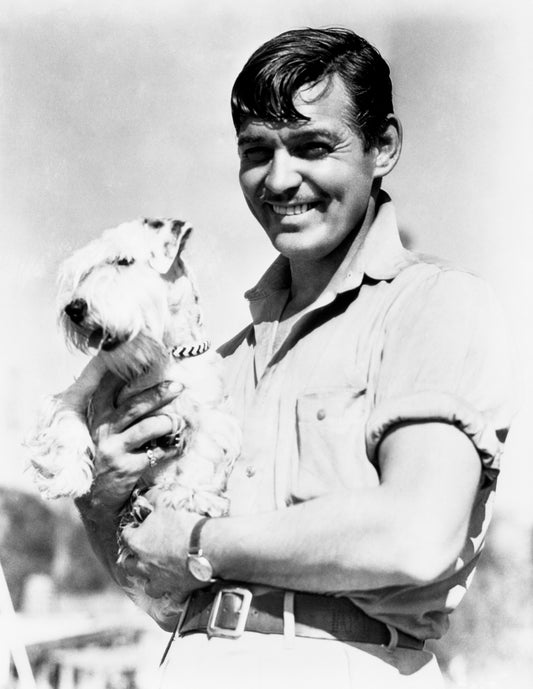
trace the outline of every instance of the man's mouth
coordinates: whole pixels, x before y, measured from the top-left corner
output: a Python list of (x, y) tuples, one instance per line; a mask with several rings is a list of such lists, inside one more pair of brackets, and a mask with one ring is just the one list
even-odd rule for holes
[(285, 216), (291, 216), (300, 215), (309, 211), (317, 206), (317, 202), (311, 202), (313, 203), (287, 204), (281, 204), (269, 203), (270, 206), (275, 214)]

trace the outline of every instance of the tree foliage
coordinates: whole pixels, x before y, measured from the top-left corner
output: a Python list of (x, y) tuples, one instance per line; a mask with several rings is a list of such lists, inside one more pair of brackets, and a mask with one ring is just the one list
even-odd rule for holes
[(0, 558), (15, 607), (19, 608), (22, 600), (24, 583), (31, 574), (46, 574), (52, 577), (57, 592), (77, 592), (82, 593), (104, 589), (111, 582), (90, 549), (83, 527), (73, 510), (58, 509), (56, 505), (43, 502), (39, 497), (8, 488), (0, 488)]

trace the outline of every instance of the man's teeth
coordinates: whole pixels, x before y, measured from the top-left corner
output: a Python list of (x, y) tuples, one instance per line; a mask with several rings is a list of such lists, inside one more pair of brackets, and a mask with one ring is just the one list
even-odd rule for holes
[(304, 213), (311, 209), (314, 205), (310, 203), (303, 204), (281, 205), (271, 204), (275, 213), (281, 215), (296, 215)]

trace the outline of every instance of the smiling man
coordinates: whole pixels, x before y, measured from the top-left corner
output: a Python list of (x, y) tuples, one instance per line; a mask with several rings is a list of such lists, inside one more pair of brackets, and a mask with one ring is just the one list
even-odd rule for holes
[[(223, 347), (228, 384), (243, 430), (243, 449), (229, 479), (230, 516), (211, 520), (158, 505), (140, 527), (128, 531), (125, 538), (134, 553), (128, 570), (146, 578), (146, 591), (157, 596), (169, 590), (180, 591), (189, 602), (165, 661), (164, 686), (237, 688), (270, 687), (439, 687), (441, 678), (433, 655), (424, 649), (424, 640), (441, 637), (474, 572), (487, 528), (503, 438), (509, 425), (508, 357), (497, 308), (486, 285), (472, 274), (406, 250), (400, 242), (391, 200), (381, 189), (382, 180), (395, 166), (401, 150), (401, 127), (393, 112), (389, 69), (379, 53), (361, 38), (345, 29), (287, 31), (258, 48), (237, 79), (231, 98), (240, 159), (240, 183), (249, 208), (280, 255), (248, 296), (253, 323)], [(97, 552), (120, 582), (114, 562), (116, 516), (148, 462), (141, 448), (162, 430), (163, 406), (177, 394), (162, 384), (114, 408), (115, 383), (107, 381), (94, 404), (93, 435), (98, 448), (94, 489), (79, 506)], [(131, 423), (126, 430), (120, 420), (127, 413)]]
[(301, 118), (295, 122), (270, 123), (251, 117), (239, 128), (238, 145), (241, 162), (240, 181), (248, 205), (278, 251), (294, 261), (320, 261), (334, 253), (331, 262), (338, 260), (340, 247), (349, 246), (349, 240), (359, 233), (366, 218), (373, 217), (369, 204), (374, 180), (386, 173), (393, 165), (399, 152), (399, 135), (395, 119), (390, 116), (390, 129), (386, 136), (395, 147), (392, 160), (387, 158), (387, 167), (377, 165), (378, 149), (373, 148), (366, 152), (364, 143), (348, 122), (349, 96), (339, 76), (333, 75), (313, 85), (306, 85), (298, 91), (294, 100)]

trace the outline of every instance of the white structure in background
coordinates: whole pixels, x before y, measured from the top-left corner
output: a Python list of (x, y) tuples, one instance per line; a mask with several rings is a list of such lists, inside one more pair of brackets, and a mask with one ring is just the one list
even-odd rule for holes
[(23, 640), (18, 618), (13, 605), (2, 566), (0, 561), (0, 689), (11, 689), (12, 685), (10, 674), (11, 658), (19, 679), (17, 689), (37, 689), (26, 649)]

